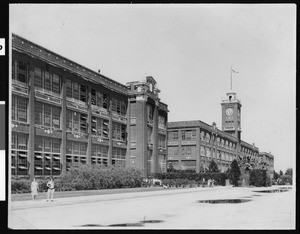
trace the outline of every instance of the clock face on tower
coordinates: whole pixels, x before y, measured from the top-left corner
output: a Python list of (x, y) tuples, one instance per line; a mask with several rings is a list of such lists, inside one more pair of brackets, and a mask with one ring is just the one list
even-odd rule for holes
[(231, 116), (233, 113), (233, 109), (231, 108), (227, 108), (226, 110), (226, 114), (227, 116)]

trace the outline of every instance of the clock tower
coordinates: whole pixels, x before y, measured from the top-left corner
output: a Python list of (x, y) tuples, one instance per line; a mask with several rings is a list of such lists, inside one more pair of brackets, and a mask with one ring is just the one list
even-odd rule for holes
[(227, 97), (224, 101), (223, 99), (221, 104), (222, 108), (222, 131), (223, 131), (232, 135), (237, 138), (240, 143), (241, 137), (241, 103), (236, 97), (236, 92), (230, 90), (227, 94), (226, 93)]

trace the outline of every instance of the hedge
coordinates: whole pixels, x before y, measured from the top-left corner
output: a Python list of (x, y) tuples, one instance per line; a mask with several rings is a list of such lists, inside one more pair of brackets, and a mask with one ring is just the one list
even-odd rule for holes
[(217, 185), (225, 186), (226, 180), (227, 178), (228, 180), (228, 174), (226, 173), (216, 172), (218, 173), (211, 172), (201, 173), (197, 173), (194, 171), (187, 171), (181, 170), (183, 171), (175, 171), (163, 173), (151, 173), (148, 178), (155, 178), (160, 179), (162, 180), (164, 184), (171, 184), (175, 186), (180, 182), (184, 187), (188, 184), (192, 184), (193, 183), (198, 185), (202, 184), (203, 177), (206, 181), (209, 179), (214, 179), (214, 184)]
[[(58, 178), (54, 179), (55, 187), (56, 192), (57, 191), (88, 190), (105, 189), (115, 188), (134, 187), (141, 187), (143, 179), (141, 171), (137, 169), (133, 168), (125, 168), (118, 165), (106, 166), (95, 165), (77, 164), (73, 164), (69, 169), (65, 176)], [(11, 187), (12, 193), (29, 193), (31, 181), (24, 179), (12, 179)], [(37, 178), (39, 185), (39, 191), (45, 191), (48, 189), (46, 185), (49, 180)]]
[(254, 169), (250, 171), (250, 185), (258, 187), (260, 187), (264, 186), (264, 187), (272, 185), (271, 184), (271, 180), (268, 175), (266, 170), (258, 169)]

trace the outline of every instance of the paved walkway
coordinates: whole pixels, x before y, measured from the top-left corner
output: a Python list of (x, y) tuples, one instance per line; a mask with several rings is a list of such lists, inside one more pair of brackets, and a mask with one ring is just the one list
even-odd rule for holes
[[(9, 227), (15, 229), (137, 229), (295, 229), (295, 189), (279, 193), (267, 193), (255, 192), (259, 190), (274, 189), (279, 187), (263, 188), (247, 188), (215, 187), (213, 188), (197, 188), (177, 189), (109, 194), (73, 197), (65, 197), (57, 198), (52, 202), (46, 202), (46, 200), (39, 200), (15, 201), (11, 202), (9, 214)], [(249, 199), (252, 201), (236, 204), (213, 204), (199, 203), (198, 201), (209, 199)], [(141, 225), (143, 220), (150, 223)]]

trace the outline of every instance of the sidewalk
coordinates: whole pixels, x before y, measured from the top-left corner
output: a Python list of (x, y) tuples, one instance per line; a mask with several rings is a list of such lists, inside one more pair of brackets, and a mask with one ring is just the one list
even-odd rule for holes
[(103, 190), (83, 191), (61, 192), (54, 193), (54, 198), (53, 202), (49, 201), (48, 203), (46, 200), (46, 193), (39, 194), (39, 198), (36, 200), (29, 200), (26, 196), (26, 200), (19, 200), (11, 201), (10, 206), (12, 210), (18, 209), (37, 208), (51, 206), (69, 205), (79, 203), (86, 203), (104, 201), (118, 200), (123, 199), (132, 199), (141, 197), (145, 196), (145, 192), (149, 196), (162, 196), (177, 193), (189, 193), (202, 191), (215, 190), (223, 190), (227, 188), (231, 188), (231, 186), (218, 186), (210, 188), (206, 187), (184, 188), (174, 188), (164, 189), (161, 187), (139, 188), (127, 189), (111, 189)]

